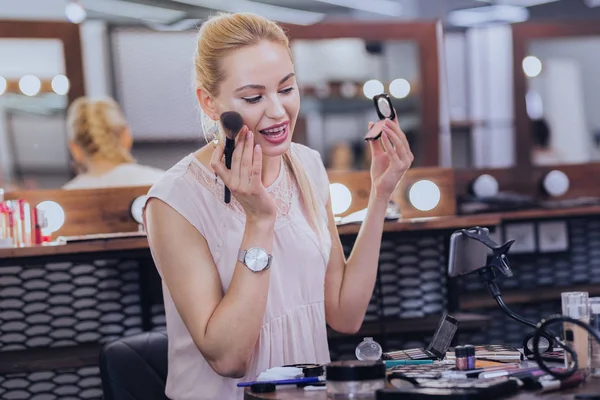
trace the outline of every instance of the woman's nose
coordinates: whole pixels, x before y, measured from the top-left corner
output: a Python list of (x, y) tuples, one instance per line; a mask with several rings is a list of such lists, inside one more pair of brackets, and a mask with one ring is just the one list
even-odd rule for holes
[(269, 108), (267, 111), (267, 116), (273, 119), (280, 119), (284, 117), (285, 117), (285, 110), (280, 100), (277, 96), (270, 101)]

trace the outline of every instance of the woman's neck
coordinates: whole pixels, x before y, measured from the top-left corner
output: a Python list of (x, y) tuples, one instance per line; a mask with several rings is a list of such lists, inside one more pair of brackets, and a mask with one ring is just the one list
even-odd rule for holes
[(268, 187), (272, 185), (277, 179), (279, 175), (281, 167), (282, 156), (269, 157), (263, 156), (262, 169), (262, 176), (261, 176), (264, 187)]
[(86, 166), (86, 173), (90, 175), (101, 175), (106, 173), (110, 171), (119, 165), (119, 163), (103, 160), (95, 160), (89, 162)]

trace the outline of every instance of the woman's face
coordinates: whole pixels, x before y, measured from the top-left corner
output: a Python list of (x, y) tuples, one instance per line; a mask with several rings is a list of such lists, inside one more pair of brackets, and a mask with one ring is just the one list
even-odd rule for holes
[(232, 53), (222, 60), (221, 66), (224, 70), (226, 78), (221, 84), (219, 96), (215, 100), (215, 108), (219, 115), (226, 111), (236, 111), (242, 115), (244, 122), (254, 134), (255, 142), (260, 144), (264, 155), (271, 157), (282, 155), (289, 148), (300, 105), (300, 100), (292, 62), (287, 47), (266, 40), (258, 44), (240, 49)]

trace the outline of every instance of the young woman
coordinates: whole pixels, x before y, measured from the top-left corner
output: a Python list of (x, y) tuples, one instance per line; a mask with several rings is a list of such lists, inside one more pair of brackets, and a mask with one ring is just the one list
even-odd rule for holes
[[(331, 209), (328, 178), (319, 153), (291, 141), (300, 105), (300, 101), (288, 39), (277, 23), (246, 13), (219, 15), (208, 20), (201, 26), (195, 58), (195, 82), (198, 101), (209, 123), (204, 129), (214, 135), (213, 143), (186, 157), (166, 173), (165, 177), (151, 189), (145, 212), (145, 222), (154, 259), (162, 278), (169, 340), (169, 374), (166, 393), (172, 399), (242, 399), (243, 391), (235, 386), (238, 379), (251, 380), (268, 368), (296, 363), (329, 363), (326, 323), (339, 332), (356, 332), (361, 326), (375, 283), (385, 211), (392, 192), (414, 159), (397, 121), (378, 121), (373, 128), (383, 131), (382, 139), (370, 143), (373, 155), (371, 169), (372, 184), (367, 215), (349, 259), (345, 259)], [(230, 171), (225, 167), (223, 137), (217, 121), (221, 113), (232, 110), (240, 112), (245, 125), (238, 137)], [(227, 204), (223, 201), (224, 184), (232, 191), (232, 202)]]
[(82, 171), (79, 175), (63, 186), (63, 189), (84, 189), (126, 186), (145, 186), (154, 184), (162, 177), (164, 171), (151, 167), (137, 164), (130, 153), (133, 142), (126, 120), (118, 104), (110, 98), (93, 99), (81, 96), (68, 107), (67, 123), (69, 135), (69, 149), (76, 164)]

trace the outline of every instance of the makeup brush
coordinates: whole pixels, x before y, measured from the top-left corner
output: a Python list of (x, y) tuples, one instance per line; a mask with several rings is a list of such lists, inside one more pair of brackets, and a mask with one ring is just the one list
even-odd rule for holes
[[(228, 111), (221, 114), (220, 119), (225, 135), (225, 144), (224, 148), (225, 164), (228, 169), (231, 169), (232, 157), (235, 146), (235, 138), (242, 128), (244, 123), (241, 115), (234, 111)], [(230, 203), (231, 197), (231, 193), (228, 187), (226, 185), (225, 188), (224, 199), (225, 203)]]

